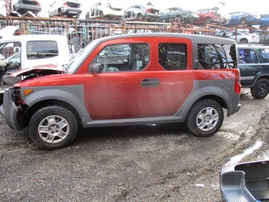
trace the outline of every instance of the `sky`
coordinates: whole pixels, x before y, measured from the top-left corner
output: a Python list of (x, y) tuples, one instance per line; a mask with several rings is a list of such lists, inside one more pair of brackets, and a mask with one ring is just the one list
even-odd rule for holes
[[(134, 3), (132, 1), (114, 0), (106, 0), (106, 2), (112, 2), (122, 6), (125, 9), (135, 4), (142, 4), (146, 5), (149, 1), (154, 5), (154, 7), (160, 9), (158, 10), (163, 10), (169, 7), (175, 6), (180, 7), (183, 9), (197, 11), (195, 10), (199, 9), (217, 6), (220, 1), (225, 3), (225, 6), (219, 10), (220, 14), (223, 15), (230, 12), (237, 11), (244, 11), (254, 13), (258, 13), (262, 14), (265, 13), (269, 14), (269, 10), (266, 1), (268, 2), (268, 0), (257, 0), (253, 1), (241, 0), (188, 0), (184, 1), (168, 0), (135, 0)], [(82, 7), (84, 11), (83, 16), (86, 11), (90, 9), (93, 4), (99, 0), (78, 0), (82, 2)], [(50, 5), (54, 0), (39, 0), (43, 8), (40, 14), (40, 16), (47, 12), (49, 3)], [(0, 0), (0, 2), (4, 2), (4, 0)], [(84, 18), (81, 15), (80, 18)], [(15, 2), (15, 0), (12, 1)]]

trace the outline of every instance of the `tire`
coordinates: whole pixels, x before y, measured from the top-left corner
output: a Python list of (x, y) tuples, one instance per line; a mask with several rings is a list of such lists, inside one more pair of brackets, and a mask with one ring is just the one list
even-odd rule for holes
[(211, 22), (211, 18), (210, 17), (206, 17), (204, 21), (204, 24), (210, 24)]
[(248, 44), (248, 40), (244, 38), (240, 40), (239, 43), (244, 44)]
[(182, 17), (181, 15), (177, 16), (176, 17), (180, 23), (183, 22)]
[(104, 13), (101, 11), (100, 10), (99, 16), (102, 20), (104, 17)]
[[(31, 117), (29, 125), (29, 135), (32, 140), (39, 148), (44, 149), (56, 149), (64, 147), (68, 145), (73, 141), (76, 136), (78, 129), (78, 124), (76, 119), (72, 112), (62, 107), (58, 106), (48, 106), (40, 109)], [(50, 123), (47, 121), (50, 120)]]
[(60, 16), (63, 16), (63, 13), (61, 9), (59, 7), (58, 11), (58, 15)]
[(143, 17), (142, 18), (142, 14), (138, 13), (140, 14), (137, 14), (137, 19), (138, 21), (142, 21)]
[(251, 88), (251, 95), (256, 99), (262, 99), (266, 97), (268, 95), (269, 91), (269, 81), (267, 79), (261, 78), (263, 79), (259, 79), (255, 84), (253, 88)]
[(244, 18), (242, 18), (239, 23), (241, 25), (246, 25), (246, 19)]
[(207, 137), (207, 136), (211, 136), (216, 132), (218, 131), (221, 126), (223, 122), (224, 117), (224, 113), (222, 107), (216, 101), (208, 99), (201, 101), (197, 103), (192, 107), (187, 119), (187, 126), (190, 131), (196, 136)]

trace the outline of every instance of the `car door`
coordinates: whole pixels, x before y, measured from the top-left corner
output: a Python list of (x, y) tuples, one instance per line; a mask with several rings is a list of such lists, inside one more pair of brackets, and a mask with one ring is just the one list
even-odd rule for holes
[[(138, 38), (114, 40), (113, 42), (99, 45), (89, 57), (85, 64), (84, 85), (85, 105), (89, 113), (93, 120), (107, 120), (116, 119), (139, 118), (151, 117), (154, 115), (155, 89), (155, 83), (154, 69), (152, 59), (150, 45), (154, 39), (148, 38), (145, 40)], [(88, 66), (91, 65), (103, 65), (104, 67), (103, 71), (98, 74), (94, 74), (88, 71)], [(120, 50), (120, 46), (123, 48)], [(129, 45), (130, 49), (127, 48)]]
[(171, 116), (175, 115), (191, 92), (193, 88), (193, 82), (194, 78), (190, 78), (193, 76), (192, 71), (192, 47), (190, 39), (178, 38), (155, 38), (154, 49), (156, 56), (155, 63), (155, 77), (158, 84), (156, 88), (154, 116), (158, 117), (163, 116)]
[(240, 73), (240, 80), (242, 85), (245, 86), (253, 85), (254, 81), (254, 80), (260, 71), (262, 71), (265, 67), (265, 65), (260, 63), (259, 59), (257, 55), (257, 49), (251, 48), (238, 48), (238, 50), (240, 57), (239, 67)]

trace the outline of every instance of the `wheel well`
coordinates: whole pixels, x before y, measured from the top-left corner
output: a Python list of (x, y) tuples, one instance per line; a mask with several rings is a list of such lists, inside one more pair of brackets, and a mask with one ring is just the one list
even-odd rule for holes
[(269, 82), (269, 75), (261, 75), (263, 76), (256, 77), (255, 82), (254, 82), (252, 87), (254, 87), (254, 86), (259, 79), (267, 79)]
[(244, 40), (248, 41), (248, 39), (246, 38), (241, 38), (240, 41)]
[(201, 100), (209, 99), (213, 100), (217, 102), (222, 106), (220, 107), (227, 109), (227, 107), (228, 109), (227, 104), (221, 97), (213, 95), (209, 95), (202, 97), (194, 102), (192, 106), (191, 105), (191, 109), (196, 103), (203, 101)]
[(30, 120), (34, 113), (43, 107), (51, 105), (57, 105), (61, 107), (63, 107), (69, 110), (73, 113), (76, 118), (78, 122), (79, 126), (82, 126), (82, 123), (79, 114), (75, 108), (73, 106), (66, 102), (59, 100), (46, 100), (37, 103), (30, 108), (28, 108), (25, 112), (24, 116), (23, 117), (23, 124), (22, 122), (23, 127), (28, 127)]

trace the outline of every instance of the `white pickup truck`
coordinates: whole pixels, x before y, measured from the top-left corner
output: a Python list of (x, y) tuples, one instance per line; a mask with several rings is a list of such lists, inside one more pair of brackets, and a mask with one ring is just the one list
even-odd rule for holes
[(51, 64), (60, 67), (70, 62), (73, 57), (73, 53), (72, 49), (69, 44), (66, 36), (56, 35), (20, 35), (0, 40), (0, 103), (2, 103), (2, 98), (5, 87), (5, 85), (2, 78), (5, 73), (36, 66)]

